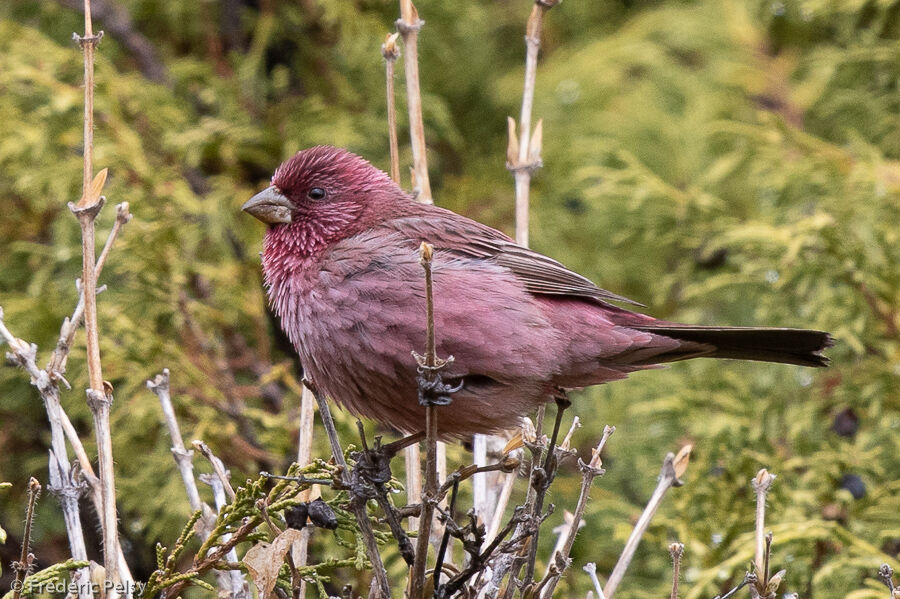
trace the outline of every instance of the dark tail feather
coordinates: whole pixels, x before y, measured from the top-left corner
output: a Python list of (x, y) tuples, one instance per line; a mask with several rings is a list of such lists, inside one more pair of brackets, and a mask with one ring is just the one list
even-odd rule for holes
[(665, 323), (631, 326), (635, 329), (661, 335), (690, 343), (702, 344), (713, 349), (691, 352), (689, 346), (680, 351), (655, 356), (654, 361), (676, 361), (696, 357), (705, 357), (765, 361), (815, 367), (826, 367), (830, 361), (822, 352), (834, 343), (833, 338), (826, 332), (811, 330), (779, 328), (728, 327), (685, 325)]

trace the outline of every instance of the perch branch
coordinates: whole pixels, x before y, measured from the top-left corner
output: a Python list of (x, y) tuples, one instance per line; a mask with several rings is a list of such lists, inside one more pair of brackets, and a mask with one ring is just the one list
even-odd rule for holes
[[(438, 489), (437, 474), (437, 406), (430, 402), (426, 402), (425, 409), (426, 454), (425, 480), (414, 565), (413, 566), (410, 596), (414, 599), (424, 599), (425, 570), (436, 497)], [(425, 277), (426, 323), (426, 351), (423, 363), (419, 366), (427, 373), (434, 374), (438, 365), (434, 325), (432, 270), (433, 247), (423, 241), (420, 247), (420, 261)]]

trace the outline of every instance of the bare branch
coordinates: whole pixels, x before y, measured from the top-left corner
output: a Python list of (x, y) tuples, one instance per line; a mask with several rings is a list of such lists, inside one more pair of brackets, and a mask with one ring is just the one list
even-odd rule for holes
[(596, 563), (590, 562), (584, 565), (583, 569), (589, 576), (594, 586), (594, 589), (597, 594), (598, 599), (606, 599), (604, 593), (602, 589), (596, 573)]
[(417, 51), (418, 33), (424, 24), (411, 0), (400, 0), (401, 17), (395, 23), (403, 39), (405, 51), (404, 62), (411, 142), (414, 166), (414, 192), (418, 201), (428, 204), (433, 203), (428, 174), (426, 148), (419, 77)]
[[(54, 380), (62, 378), (65, 372), (65, 364), (75, 336), (84, 315), (84, 288), (79, 284), (79, 299), (72, 316), (64, 320), (60, 330), (60, 334), (55, 348), (46, 369)], [(97, 261), (95, 268), (95, 278), (99, 279), (107, 258), (123, 226), (131, 220), (132, 216), (129, 210), (128, 201), (116, 205), (116, 220)]]
[(386, 91), (389, 135), (390, 167), (391, 179), (400, 186), (399, 155), (394, 84), (394, 68), (396, 60), (399, 56), (399, 49), (397, 45), (397, 40), (399, 33), (388, 34), (384, 43), (381, 48), (382, 54), (385, 61), (386, 77)]
[[(365, 543), (368, 556), (372, 564), (373, 573), (375, 580), (371, 589), (371, 594), (384, 599), (391, 597), (390, 585), (387, 576), (370, 521), (369, 520), (364, 501), (350, 501), (350, 507), (355, 516)], [(303, 383), (313, 393), (319, 409), (319, 413), (331, 445), (332, 452), (335, 462), (342, 470), (341, 476), (345, 485), (349, 487), (349, 471), (326, 398), (321, 394), (311, 381), (304, 379)]]
[(539, 120), (532, 134), (531, 121), (536, 79), (537, 62), (541, 44), (544, 13), (557, 4), (557, 0), (536, 0), (528, 20), (525, 39), (526, 45), (526, 62), (518, 138), (515, 123), (510, 117), (508, 123), (509, 140), (507, 154), (507, 168), (514, 173), (516, 189), (516, 242), (524, 246), (528, 246), (528, 224), (530, 183), (533, 173), (542, 166), (541, 158), (542, 140), (542, 124)]
[(758, 576), (762, 576), (763, 584), (765, 583), (765, 534), (764, 530), (765, 524), (765, 502), (767, 494), (775, 480), (776, 476), (771, 474), (765, 469), (761, 469), (751, 481), (751, 485), (756, 495), (755, 554), (754, 562), (757, 570)]
[[(60, 404), (58, 384), (54, 383), (44, 370), (40, 370), (35, 363), (37, 347), (13, 336), (5, 325), (2, 308), (0, 308), (0, 336), (5, 339), (11, 350), (6, 357), (26, 370), (43, 401), (50, 425), (51, 433), (51, 446), (49, 457), (50, 490), (57, 496), (63, 512), (72, 558), (78, 561), (87, 561), (87, 555), (78, 505), (78, 499), (81, 489), (67, 455), (63, 425), (64, 413)], [(79, 599), (89, 599), (92, 595), (90, 584), (79, 584)], [(88, 569), (84, 568), (79, 571), (79, 580), (88, 581), (90, 577)]]
[(235, 497), (235, 493), (229, 479), (229, 474), (226, 470), (222, 461), (212, 453), (211, 449), (201, 440), (194, 440), (191, 445), (202, 454), (212, 465), (215, 473), (221, 482), (223, 488), (229, 499), (233, 501)]
[(85, 36), (74, 35), (82, 49), (84, 57), (84, 158), (82, 198), (77, 203), (68, 205), (78, 219), (82, 234), (82, 255), (83, 259), (82, 282), (85, 309), (84, 314), (89, 382), (87, 402), (93, 414), (98, 452), (103, 508), (102, 512), (104, 563), (107, 584), (122, 579), (118, 572), (118, 538), (111, 436), (109, 415), (113, 399), (111, 386), (104, 385), (100, 356), (96, 301), (95, 248), (95, 220), (105, 201), (101, 194), (106, 178), (106, 168), (93, 177), (93, 159), (94, 51), (102, 36), (102, 32), (95, 36), (93, 31), (90, 0), (84, 0), (84, 14)]
[(604, 588), (606, 599), (611, 599), (622, 580), (627, 569), (641, 540), (667, 491), (672, 487), (683, 484), (678, 477), (684, 472), (692, 446), (688, 445), (681, 449), (677, 455), (670, 453), (666, 455), (661, 470), (658, 484), (633, 530)]
[(13, 599), (20, 599), (25, 578), (33, 566), (34, 556), (30, 551), (31, 538), (31, 534), (34, 518), (35, 505), (41, 490), (41, 484), (33, 477), (29, 479), (28, 492), (28, 502), (26, 512), (25, 524), (19, 560), (13, 563), (13, 568), (15, 571), (15, 581), (12, 586), (13, 594)]
[[(193, 452), (185, 448), (170, 396), (169, 375), (169, 369), (166, 368), (152, 380), (146, 382), (148, 389), (157, 395), (161, 405), (164, 417), (172, 443), (171, 451), (182, 478), (187, 494), (190, 507), (193, 512), (205, 508), (210, 509), (201, 501), (194, 477), (192, 460)], [(207, 529), (205, 532), (208, 534), (209, 519), (204, 515), (202, 521)]]
[(670, 544), (669, 551), (673, 561), (673, 575), (672, 590), (670, 595), (670, 599), (678, 599), (678, 587), (680, 572), (681, 561), (684, 550), (684, 545), (678, 542)]
[(582, 472), (582, 482), (580, 494), (572, 521), (566, 533), (562, 547), (551, 563), (556, 563), (557, 573), (551, 577), (549, 569), (545, 579), (549, 577), (549, 581), (542, 596), (547, 599), (551, 598), (558, 582), (570, 563), (569, 556), (585, 510), (591, 487), (594, 478), (601, 475), (605, 472), (602, 468), (601, 454), (609, 437), (616, 431), (615, 427), (606, 425), (604, 429), (601, 439), (593, 451), (591, 460), (587, 463), (579, 459), (578, 464)]

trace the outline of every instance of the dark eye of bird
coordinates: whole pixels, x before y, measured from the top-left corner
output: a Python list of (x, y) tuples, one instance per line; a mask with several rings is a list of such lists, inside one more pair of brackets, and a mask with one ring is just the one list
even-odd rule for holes
[(315, 200), (320, 200), (322, 199), (327, 195), (324, 189), (317, 187), (313, 187), (308, 192), (308, 198)]

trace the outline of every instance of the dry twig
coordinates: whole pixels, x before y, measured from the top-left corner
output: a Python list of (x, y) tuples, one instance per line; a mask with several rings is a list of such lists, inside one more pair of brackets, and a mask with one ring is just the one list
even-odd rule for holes
[(673, 575), (672, 590), (670, 595), (670, 599), (677, 599), (678, 595), (678, 588), (681, 562), (684, 550), (684, 544), (676, 542), (671, 544), (669, 548), (669, 551), (673, 561)]
[[(385, 568), (380, 555), (376, 539), (366, 509), (365, 501), (356, 500), (351, 496), (350, 507), (355, 516), (361, 532), (372, 567), (375, 580), (369, 594), (386, 599), (391, 598), (391, 591)], [(304, 379), (303, 383), (313, 394), (316, 400), (320, 416), (331, 446), (332, 454), (336, 464), (341, 468), (342, 481), (345, 487), (350, 488), (349, 469), (343, 453), (332, 416), (326, 399), (308, 379)]]
[(666, 455), (661, 470), (658, 484), (633, 530), (604, 588), (606, 599), (612, 598), (630, 563), (641, 539), (667, 491), (674, 486), (680, 486), (684, 483), (680, 479), (686, 470), (692, 446), (687, 444), (679, 451), (677, 455), (670, 453)]
[[(314, 426), (315, 398), (309, 388), (303, 386), (301, 396), (300, 419), (298, 435), (298, 448), (297, 463), (302, 466), (309, 464), (312, 458), (312, 447)], [(304, 528), (301, 532), (299, 541), (295, 542), (292, 552), (296, 559), (295, 567), (301, 567), (307, 564), (310, 529)], [(314, 490), (310, 488), (302, 491), (299, 498), (303, 501), (308, 501), (313, 498)], [(299, 597), (305, 597), (306, 581), (301, 578), (298, 591)]]
[(93, 176), (93, 165), (94, 50), (102, 37), (102, 32), (94, 35), (91, 15), (90, 0), (84, 0), (84, 14), (85, 36), (74, 35), (82, 49), (84, 57), (84, 161), (82, 198), (76, 203), (70, 203), (69, 207), (78, 219), (82, 234), (83, 273), (82, 278), (89, 387), (87, 391), (87, 402), (93, 414), (98, 452), (99, 471), (101, 484), (104, 563), (107, 584), (123, 579), (118, 570), (118, 527), (115, 503), (115, 490), (110, 423), (110, 410), (113, 399), (112, 388), (103, 381), (99, 345), (99, 329), (97, 321), (95, 259), (95, 220), (105, 201), (101, 194), (106, 178), (106, 168)]
[(765, 503), (767, 494), (775, 480), (776, 476), (771, 474), (765, 469), (761, 469), (751, 482), (753, 489), (756, 494), (755, 546), (755, 557), (754, 562), (758, 574), (764, 573), (765, 567), (765, 554), (766, 556), (764, 527), (765, 517)]
[(418, 201), (429, 204), (433, 203), (428, 173), (425, 138), (419, 77), (417, 52), (418, 34), (424, 24), (411, 0), (400, 0), (401, 17), (396, 21), (396, 26), (402, 37), (405, 51), (404, 62), (411, 142), (414, 166), (414, 193)]
[(13, 599), (20, 599), (22, 592), (25, 578), (33, 567), (34, 560), (34, 556), (30, 551), (31, 535), (34, 518), (35, 505), (41, 490), (41, 484), (33, 477), (29, 479), (28, 492), (28, 500), (26, 512), (25, 524), (19, 560), (12, 564), (15, 571), (15, 580), (12, 585), (13, 595)]
[[(193, 512), (200, 510), (202, 514), (197, 527), (201, 541), (205, 541), (213, 530), (216, 518), (211, 507), (201, 500), (194, 476), (192, 462), (193, 450), (186, 450), (171, 400), (168, 369), (164, 369), (161, 374), (146, 382), (148, 389), (158, 396), (173, 445), (171, 450), (186, 490), (190, 507)], [(248, 597), (244, 589), (249, 589), (241, 571), (234, 570), (226, 572), (217, 570), (215, 573), (220, 591), (237, 599)], [(224, 504), (224, 487), (219, 483), (221, 498)], [(236, 561), (238, 556), (234, 553), (227, 556), (230, 561)], [(219, 499), (214, 486), (214, 498)]]
[[(52, 381), (46, 370), (40, 370), (36, 364), (36, 346), (14, 337), (5, 325), (2, 308), (0, 308), (0, 337), (5, 339), (11, 350), (6, 355), (8, 359), (28, 372), (32, 383), (37, 389), (44, 403), (51, 429), (51, 447), (49, 453), (49, 466), (50, 490), (58, 497), (64, 517), (72, 558), (79, 561), (87, 561), (87, 554), (78, 504), (78, 500), (83, 488), (68, 458), (62, 424), (62, 408), (60, 404), (58, 384)], [(90, 585), (79, 585), (79, 594), (82, 599), (86, 599), (91, 596)], [(79, 573), (80, 580), (89, 580), (90, 575), (88, 569), (81, 569)]]
[(531, 121), (536, 78), (537, 61), (541, 43), (541, 36), (544, 14), (559, 2), (556, 0), (536, 0), (527, 23), (525, 40), (526, 44), (526, 63), (519, 128), (519, 136), (516, 135), (516, 124), (512, 117), (508, 117), (508, 131), (507, 168), (514, 173), (516, 188), (516, 242), (522, 245), (528, 246), (528, 223), (530, 183), (533, 173), (541, 167), (542, 121), (539, 120), (532, 134)]
[(385, 61), (386, 79), (386, 92), (388, 119), (390, 160), (390, 169), (391, 179), (400, 186), (399, 154), (394, 85), (394, 67), (399, 54), (397, 43), (398, 33), (388, 34), (384, 43), (381, 48), (382, 54)]
[(546, 584), (545, 590), (542, 596), (546, 599), (550, 599), (560, 578), (570, 564), (569, 556), (582, 518), (584, 514), (592, 483), (594, 478), (603, 474), (601, 454), (609, 437), (616, 431), (615, 427), (606, 425), (601, 438), (593, 452), (591, 460), (587, 463), (579, 459), (578, 463), (582, 473), (582, 482), (580, 494), (573, 517), (572, 523), (569, 527), (561, 549), (550, 564), (555, 564), (557, 569), (556, 573), (552, 575), (549, 569), (545, 579), (549, 580)]

